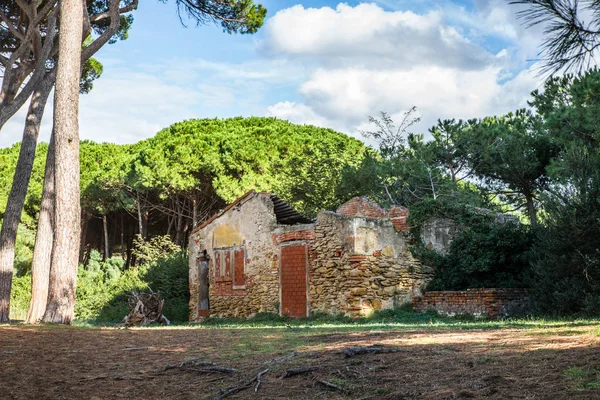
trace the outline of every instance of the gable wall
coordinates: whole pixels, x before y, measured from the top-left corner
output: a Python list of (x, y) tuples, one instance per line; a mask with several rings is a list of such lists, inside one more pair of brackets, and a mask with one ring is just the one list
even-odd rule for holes
[[(198, 297), (198, 257), (205, 249), (210, 257), (209, 266), (209, 278), (210, 314), (225, 317), (246, 316), (261, 311), (277, 312), (279, 284), (277, 259), (280, 248), (272, 241), (272, 232), (277, 225), (272, 203), (268, 195), (255, 194), (193, 234), (190, 239), (190, 319), (197, 319)], [(245, 254), (245, 286), (234, 286), (235, 270), (229, 271), (229, 276), (221, 276), (215, 273), (217, 259), (229, 252), (236, 255)], [(233, 270), (236, 262), (232, 261), (231, 266)]]

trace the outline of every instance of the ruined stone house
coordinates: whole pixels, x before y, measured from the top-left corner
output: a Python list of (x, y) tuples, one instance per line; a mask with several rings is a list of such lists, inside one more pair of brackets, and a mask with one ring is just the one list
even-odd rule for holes
[(250, 191), (193, 231), (190, 240), (190, 319), (198, 319), (210, 315), (225, 317), (247, 317), (259, 312), (274, 312), (294, 317), (305, 317), (317, 312), (338, 313), (354, 316), (366, 315), (375, 310), (392, 307), (411, 301), (422, 289), (431, 276), (432, 271), (418, 263), (409, 252), (405, 235), (408, 210), (398, 206), (385, 209), (365, 197), (357, 197), (342, 205), (336, 212), (322, 211), (312, 220), (300, 214), (275, 195)]

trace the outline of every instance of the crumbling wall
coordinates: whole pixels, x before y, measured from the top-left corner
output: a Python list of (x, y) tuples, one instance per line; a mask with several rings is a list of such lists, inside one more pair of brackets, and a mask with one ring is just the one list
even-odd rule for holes
[[(277, 225), (272, 203), (267, 195), (255, 194), (229, 210), (206, 226), (192, 234), (190, 240), (190, 319), (198, 318), (198, 258), (204, 249), (210, 257), (209, 268), (210, 285), (209, 290), (211, 315), (222, 317), (245, 317), (258, 312), (278, 312), (279, 286), (278, 261), (279, 247), (272, 239), (272, 232)], [(232, 249), (237, 254), (244, 254), (245, 286), (234, 286), (234, 272), (230, 271), (224, 276), (215, 273), (215, 249)]]
[(347, 216), (331, 212), (318, 213), (309, 279), (310, 287), (310, 304), (312, 312), (339, 313), (348, 314), (355, 317), (368, 314), (375, 310), (390, 308), (411, 301), (412, 297), (421, 293), (423, 287), (432, 278), (432, 271), (413, 258), (408, 249), (403, 234), (396, 230), (390, 219), (380, 219), (363, 217)]
[(451, 316), (463, 314), (472, 315), (476, 317), (485, 317), (493, 319), (514, 316), (521, 316), (525, 314), (529, 311), (530, 302), (526, 289), (510, 288), (508, 289), (470, 289), (463, 291), (433, 291), (425, 293), (424, 296), (413, 298), (413, 306), (415, 311), (422, 312), (432, 310), (444, 315)]
[(454, 220), (443, 218), (433, 218), (433, 219), (426, 220), (421, 229), (421, 239), (423, 243), (427, 248), (432, 249), (442, 254), (446, 254), (449, 252), (452, 241), (460, 234), (461, 228)]
[(408, 220), (409, 212), (408, 208), (397, 205), (392, 205), (389, 210), (382, 207), (375, 201), (365, 196), (359, 196), (353, 198), (340, 206), (335, 213), (347, 216), (390, 219), (393, 225), (400, 231), (408, 231), (410, 228), (407, 221)]

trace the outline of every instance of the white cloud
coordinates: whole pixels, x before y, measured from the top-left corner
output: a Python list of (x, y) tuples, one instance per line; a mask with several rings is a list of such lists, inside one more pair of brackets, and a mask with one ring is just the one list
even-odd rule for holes
[(304, 104), (286, 101), (284, 102), (280, 102), (267, 108), (266, 112), (266, 116), (272, 116), (287, 120), (294, 123), (321, 126), (330, 126), (332, 122), (314, 112), (312, 109)]
[[(424, 132), (440, 118), (472, 118), (503, 113), (525, 106), (531, 90), (540, 86), (540, 78), (524, 67), (524, 61), (531, 52), (529, 45), (522, 47), (519, 41), (526, 37), (514, 13), (504, 1), (477, 1), (475, 11), (466, 12), (459, 6), (442, 7), (420, 14), (407, 11), (387, 11), (374, 4), (361, 4), (354, 7), (344, 4), (331, 8), (307, 9), (301, 6), (295, 6), (277, 13), (266, 25), (266, 35), (259, 48), (269, 54), (296, 60), (312, 67), (312, 74), (297, 88), (302, 102), (281, 102), (267, 109), (269, 114), (299, 122), (305, 122), (337, 128), (356, 135), (356, 129), (364, 124), (368, 116), (384, 111), (396, 116), (416, 105), (423, 120), (414, 130)], [(490, 38), (509, 45), (492, 53), (479, 45)]]
[(351, 65), (392, 66), (396, 68), (411, 68), (417, 65), (450, 65), (466, 69), (479, 69), (496, 60), (492, 56), (460, 34), (453, 27), (442, 23), (443, 14), (437, 10), (421, 15), (408, 11), (387, 12), (375, 4), (360, 4), (354, 7), (341, 3), (334, 9), (328, 7), (316, 8), (305, 8), (299, 5), (280, 11), (269, 20), (265, 27), (265, 38), (258, 48), (266, 54), (273, 56), (287, 56), (334, 66)]

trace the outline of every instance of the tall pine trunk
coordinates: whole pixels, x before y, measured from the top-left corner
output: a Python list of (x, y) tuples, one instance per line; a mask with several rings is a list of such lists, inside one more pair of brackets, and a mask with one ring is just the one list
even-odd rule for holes
[(42, 321), (48, 323), (59, 323), (70, 324), (74, 316), (74, 309), (80, 234), (80, 186), (79, 141), (78, 113), (79, 107), (79, 83), (81, 72), (81, 50), (83, 23), (83, 3), (79, 0), (61, 0), (59, 4), (60, 8), (60, 22), (59, 55), (57, 70), (54, 110), (55, 178), (55, 232), (50, 275), (48, 301)]
[(9, 195), (0, 233), (0, 323), (9, 321), (10, 299), (14, 264), (15, 248), (18, 226), (26, 196), (33, 166), (41, 122), (46, 104), (53, 85), (53, 80), (45, 79), (33, 93), (28, 111), (19, 155), (13, 180), (11, 191)]
[(79, 261), (80, 264), (84, 264), (86, 260), (87, 249), (86, 244), (87, 246), (87, 234), (90, 217), (86, 212), (82, 210), (81, 221), (81, 234), (80, 238)]
[(536, 228), (537, 226), (537, 213), (535, 207), (535, 203), (533, 194), (529, 193), (525, 194), (526, 199), (526, 203), (528, 214), (530, 219), (530, 223), (532, 228)]
[(108, 229), (107, 217), (105, 214), (102, 219), (103, 223), (104, 246), (104, 256), (105, 260), (110, 258), (109, 236)]
[(35, 242), (32, 263), (32, 294), (26, 322), (31, 323), (38, 323), (42, 318), (46, 308), (48, 293), (51, 257), (54, 239), (54, 168), (55, 164), (54, 141), (52, 134), (49, 146), (45, 169), (42, 197)]

